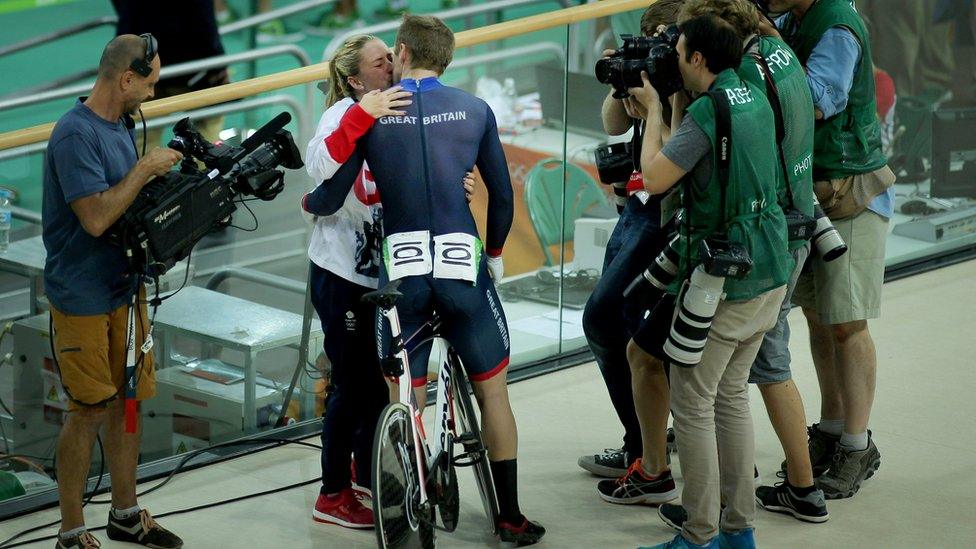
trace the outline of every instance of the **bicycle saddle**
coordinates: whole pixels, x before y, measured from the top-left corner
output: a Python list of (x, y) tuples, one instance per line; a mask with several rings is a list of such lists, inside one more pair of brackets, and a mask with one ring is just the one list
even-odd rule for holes
[(364, 302), (373, 304), (383, 309), (390, 309), (403, 294), (398, 291), (401, 280), (398, 279), (389, 281), (386, 286), (378, 290), (364, 294), (361, 299)]

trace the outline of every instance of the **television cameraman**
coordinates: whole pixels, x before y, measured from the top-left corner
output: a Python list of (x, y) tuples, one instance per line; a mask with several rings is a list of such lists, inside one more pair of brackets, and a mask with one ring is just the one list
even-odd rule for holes
[(810, 428), (809, 452), (814, 472), (827, 470), (815, 481), (828, 499), (851, 497), (880, 466), (880, 453), (867, 428), (875, 394), (877, 357), (867, 320), (879, 317), (885, 262), (885, 245), (889, 220), (893, 212), (894, 178), (882, 149), (881, 128), (877, 117), (871, 46), (863, 22), (848, 0), (768, 0), (769, 11), (786, 14), (776, 23), (807, 72), (815, 108), (816, 125), (813, 163), (814, 189), (821, 204), (848, 247), (847, 254), (830, 263), (815, 255), (809, 261), (812, 271), (801, 276), (792, 300), (802, 307), (810, 332), (811, 349), (821, 391), (821, 420)]
[[(130, 273), (122, 248), (109, 243), (103, 235), (132, 203), (142, 188), (152, 178), (166, 174), (183, 156), (169, 148), (155, 148), (138, 160), (131, 116), (144, 101), (153, 97), (160, 70), (155, 37), (147, 35), (120, 35), (107, 44), (99, 63), (98, 76), (90, 95), (82, 98), (57, 122), (50, 138), (45, 161), (42, 211), (43, 239), (47, 253), (44, 274), (45, 289), (51, 305), (52, 339), (55, 362), (70, 403), (57, 445), (57, 471), (61, 518), (57, 548), (98, 548), (100, 542), (85, 529), (82, 501), (91, 462), (91, 448), (100, 431), (111, 477), (112, 503), (106, 532), (110, 539), (164, 548), (181, 548), (183, 540), (157, 524), (136, 502), (136, 472), (139, 456), (139, 432), (126, 432), (122, 394), (126, 383), (126, 341), (130, 335), (136, 345), (151, 344), (145, 306), (140, 298), (135, 329), (129, 322), (129, 305), (141, 284), (140, 277)], [(152, 354), (136, 351), (136, 401), (155, 395), (155, 374)]]
[[(598, 476), (616, 478), (623, 476), (633, 462), (643, 456), (641, 429), (635, 410), (631, 370), (627, 355), (628, 342), (638, 326), (644, 312), (640, 306), (623, 298), (622, 291), (646, 266), (647, 258), (656, 256), (666, 242), (661, 227), (660, 198), (648, 195), (643, 189), (638, 152), (632, 161), (632, 175), (629, 181), (614, 182), (613, 186), (621, 214), (608, 242), (601, 276), (586, 304), (583, 317), (584, 332), (607, 387), (611, 402), (624, 429), (623, 446), (603, 453), (580, 456), (578, 463), (580, 467)], [(601, 112), (605, 131), (612, 136), (624, 135), (635, 125), (644, 126), (647, 113), (633, 97), (616, 100), (612, 89), (604, 100)], [(652, 37), (658, 26), (674, 23), (683, 0), (660, 0), (648, 6), (641, 18), (641, 34)], [(639, 151), (639, 140), (632, 144)], [(661, 121), (671, 124), (669, 119)]]
[[(684, 211), (679, 224), (679, 236), (672, 245), (679, 266), (669, 290), (680, 308), (663, 349), (671, 358), (671, 405), (684, 484), (682, 498), (688, 516), (678, 537), (655, 547), (717, 547), (720, 541), (736, 547), (752, 547), (755, 510), (753, 481), (754, 443), (747, 380), (764, 335), (775, 323), (794, 262), (788, 250), (785, 214), (778, 203), (777, 159), (773, 113), (760, 88), (741, 79), (735, 71), (741, 63), (743, 44), (735, 27), (712, 14), (689, 19), (681, 24), (677, 52), (679, 70), (686, 89), (700, 95), (688, 108), (682, 123), (662, 148), (661, 100), (644, 73), (644, 86), (629, 91), (649, 111), (641, 155), (645, 189), (652, 194), (663, 194), (679, 183)], [(719, 518), (721, 501), (727, 505)]]

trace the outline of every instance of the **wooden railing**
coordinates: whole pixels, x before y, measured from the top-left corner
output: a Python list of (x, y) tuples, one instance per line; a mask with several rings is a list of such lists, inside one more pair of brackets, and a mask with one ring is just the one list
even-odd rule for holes
[[(149, 119), (217, 104), (270, 91), (320, 80), (327, 73), (328, 62), (321, 63), (207, 89), (148, 102), (142, 108), (144, 116)], [(626, 11), (645, 8), (657, 0), (606, 0), (599, 2), (532, 16), (456, 33), (456, 44), (458, 48), (478, 45), (551, 28), (573, 24)], [(53, 122), (0, 134), (0, 150), (44, 141), (48, 139), (54, 126)]]

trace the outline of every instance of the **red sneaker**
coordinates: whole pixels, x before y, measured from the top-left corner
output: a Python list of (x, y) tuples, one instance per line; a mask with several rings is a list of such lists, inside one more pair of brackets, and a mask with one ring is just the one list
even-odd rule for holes
[(313, 519), (318, 522), (337, 524), (349, 528), (367, 529), (374, 527), (374, 519), (372, 510), (364, 506), (356, 496), (351, 488), (346, 488), (336, 495), (330, 496), (320, 493), (313, 512)]

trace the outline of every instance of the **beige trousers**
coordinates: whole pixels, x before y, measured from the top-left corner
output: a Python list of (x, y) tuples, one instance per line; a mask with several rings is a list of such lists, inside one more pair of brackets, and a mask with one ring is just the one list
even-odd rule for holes
[[(748, 301), (720, 303), (711, 327), (701, 363), (693, 368), (671, 367), (671, 404), (683, 481), (682, 502), (689, 515), (683, 526), (683, 536), (693, 543), (703, 544), (718, 535), (719, 529), (732, 532), (752, 527), (755, 518), (754, 473), (754, 438), (747, 383), (750, 369), (761, 345), (764, 333), (774, 326), (787, 288), (782, 286)], [(720, 503), (723, 499), (726, 504), (725, 514), (720, 517)]]

